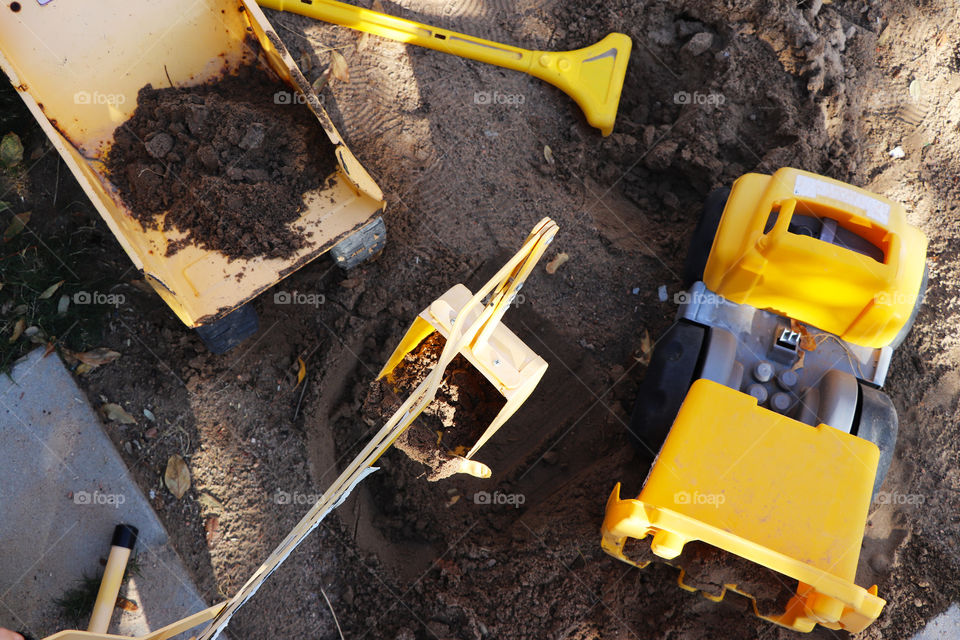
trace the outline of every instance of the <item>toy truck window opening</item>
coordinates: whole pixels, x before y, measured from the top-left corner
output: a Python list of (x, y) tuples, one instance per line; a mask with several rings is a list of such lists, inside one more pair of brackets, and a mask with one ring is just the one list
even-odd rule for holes
[[(842, 226), (843, 223), (835, 218), (815, 213), (807, 203), (798, 200), (797, 206), (788, 226), (788, 232), (797, 235), (806, 236), (826, 242), (868, 257), (880, 263), (886, 263), (884, 248), (852, 230)], [(779, 216), (779, 207), (774, 207), (771, 211), (764, 227), (764, 234), (770, 233), (773, 229)], [(880, 233), (885, 235), (885, 231), (881, 229), (876, 229), (879, 233), (872, 233), (880, 239)], [(804, 210), (810, 213), (799, 213)]]

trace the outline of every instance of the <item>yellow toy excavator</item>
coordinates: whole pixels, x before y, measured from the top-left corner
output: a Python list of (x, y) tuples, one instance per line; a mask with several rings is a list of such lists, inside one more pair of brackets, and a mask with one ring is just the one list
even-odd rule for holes
[[(631, 419), (630, 432), (641, 454), (653, 462), (638, 498), (622, 499), (619, 484), (612, 490), (602, 527), (602, 547), (611, 555), (642, 568), (656, 557), (680, 568), (679, 586), (719, 601), (728, 589), (752, 598), (756, 615), (798, 631), (811, 631), (816, 625), (859, 632), (878, 617), (885, 603), (874, 586), (865, 589), (854, 582), (868, 508), (891, 463), (898, 427), (896, 409), (882, 390), (893, 349), (903, 341), (916, 317), (926, 285), (926, 237), (907, 223), (904, 209), (897, 203), (847, 184), (787, 167), (771, 175), (748, 174), (709, 196), (685, 265), (686, 290), (676, 295), (678, 318), (656, 346)], [(719, 560), (737, 570), (712, 577), (708, 564)]]

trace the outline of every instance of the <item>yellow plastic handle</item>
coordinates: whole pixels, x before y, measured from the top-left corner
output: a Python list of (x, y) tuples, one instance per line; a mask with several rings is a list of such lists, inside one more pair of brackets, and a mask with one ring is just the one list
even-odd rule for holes
[(490, 41), (408, 20), (334, 0), (257, 0), (262, 7), (301, 14), (316, 19), (355, 29), (398, 41), (412, 44), (524, 72), (529, 68), (532, 61), (532, 51)]
[(612, 33), (593, 45), (572, 51), (554, 52), (528, 50), (424, 24), (333, 0), (258, 0), (258, 4), (265, 8), (296, 13), (394, 40), (424, 47), (533, 75), (559, 88), (575, 100), (592, 126), (599, 128), (604, 137), (612, 132), (632, 43), (626, 34)]

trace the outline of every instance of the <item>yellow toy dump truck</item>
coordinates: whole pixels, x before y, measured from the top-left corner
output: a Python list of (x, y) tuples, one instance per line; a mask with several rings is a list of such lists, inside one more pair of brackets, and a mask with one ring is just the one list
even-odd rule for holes
[(641, 567), (656, 558), (680, 568), (679, 586), (719, 601), (729, 589), (751, 598), (757, 615), (797, 631), (811, 631), (818, 623), (831, 629), (862, 630), (878, 617), (884, 604), (875, 587), (863, 588), (854, 583), (867, 512), (890, 464), (898, 428), (896, 409), (882, 389), (893, 349), (904, 339), (916, 316), (926, 285), (926, 237), (908, 223), (901, 205), (844, 183), (787, 167), (771, 175), (746, 174), (730, 188), (711, 193), (694, 235), (685, 270), (686, 290), (676, 296), (679, 317), (655, 347), (629, 426), (639, 450), (653, 462), (638, 498), (622, 500), (618, 483), (609, 499), (602, 528), (602, 547), (611, 555)]
[[(330, 250), (337, 263), (348, 268), (376, 254), (385, 244), (386, 231), (380, 215), (385, 205), (380, 189), (349, 149), (258, 5), (251, 0), (169, 0), (160, 3), (107, 0), (78, 2), (25, 0), (3, 4), (0, 26), (0, 65), (137, 269), (186, 325), (196, 328), (212, 352), (224, 352), (257, 330), (257, 320), (249, 301), (303, 265)], [(182, 241), (182, 233), (142, 225), (121, 198), (106, 163), (117, 128), (129, 119), (138, 105), (138, 93), (143, 86), (186, 88), (232, 76), (247, 68), (256, 68), (279, 79), (287, 91), (273, 96), (273, 104), (297, 104), (330, 143), (332, 171), (317, 187), (303, 193), (299, 217), (288, 227), (299, 239), (299, 249), (283, 257), (254, 256), (235, 259), (191, 242), (170, 255), (169, 247)]]

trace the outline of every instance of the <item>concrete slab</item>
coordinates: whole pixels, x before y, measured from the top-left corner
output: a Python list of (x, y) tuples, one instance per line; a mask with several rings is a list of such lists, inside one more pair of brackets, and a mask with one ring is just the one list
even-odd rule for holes
[(935, 618), (931, 619), (924, 628), (911, 639), (913, 640), (955, 640), (960, 637), (960, 607), (956, 604), (952, 604), (947, 610)]
[(37, 349), (14, 367), (10, 377), (0, 375), (0, 625), (42, 638), (68, 626), (54, 602), (85, 573), (92, 576), (101, 573), (100, 558), (106, 558), (115, 524), (128, 523), (140, 529), (137, 548), (142, 574), (130, 580), (125, 594), (140, 605), (138, 612), (115, 611), (110, 632), (138, 636), (207, 607), (175, 551), (171, 548), (165, 529), (128, 472), (99, 419), (56, 354), (43, 357), (43, 349)]

